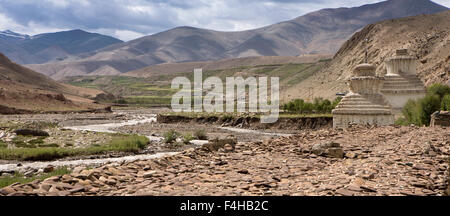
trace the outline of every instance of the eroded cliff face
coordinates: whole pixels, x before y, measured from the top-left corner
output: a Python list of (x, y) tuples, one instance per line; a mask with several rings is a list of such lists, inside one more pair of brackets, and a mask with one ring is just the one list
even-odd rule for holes
[(172, 115), (157, 115), (158, 122), (163, 123), (194, 123), (213, 124), (220, 125), (228, 127), (238, 127), (256, 129), (316, 129), (331, 128), (333, 123), (333, 117), (310, 117), (286, 118), (280, 117), (276, 123), (268, 124), (261, 123), (261, 119), (258, 117), (234, 117), (230, 118), (218, 117), (191, 117)]

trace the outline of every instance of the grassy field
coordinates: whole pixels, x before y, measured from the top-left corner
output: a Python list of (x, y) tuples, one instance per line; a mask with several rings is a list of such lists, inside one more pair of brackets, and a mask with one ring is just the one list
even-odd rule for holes
[[(192, 71), (188, 71), (183, 73), (154, 76), (150, 78), (142, 78), (122, 76), (103, 76), (73, 77), (67, 78), (64, 82), (73, 85), (83, 87), (99, 89), (114, 94), (123, 98), (119, 101), (111, 101), (118, 103), (145, 107), (159, 105), (170, 105), (172, 95), (179, 91), (175, 89), (171, 89), (171, 81), (178, 76), (186, 77), (193, 82), (194, 75)], [(320, 61), (316, 63), (290, 64), (261, 65), (259, 66), (243, 66), (230, 69), (216, 70), (209, 70), (203, 71), (203, 80), (213, 76), (219, 77), (225, 82), (226, 77), (259, 77), (263, 76), (276, 77), (280, 77), (280, 93), (282, 96), (284, 90), (289, 88), (312, 75), (324, 67), (327, 61)]]
[(56, 169), (52, 172), (38, 175), (35, 175), (30, 177), (26, 177), (22, 174), (17, 173), (10, 177), (0, 177), (0, 188), (2, 188), (10, 185), (16, 183), (21, 183), (21, 184), (33, 182), (35, 180), (44, 180), (50, 177), (54, 176), (58, 176), (68, 174), (71, 172), (66, 168), (64, 167), (62, 168)]
[(136, 153), (145, 148), (149, 142), (147, 137), (135, 135), (121, 135), (117, 134), (110, 142), (103, 145), (95, 145), (85, 148), (67, 148), (48, 146), (49, 147), (36, 146), (32, 146), (28, 143), (23, 142), (20, 147), (16, 145), (16, 148), (0, 148), (0, 159), (5, 160), (35, 161), (47, 161), (71, 156), (90, 155), (100, 154), (108, 152), (131, 152)]

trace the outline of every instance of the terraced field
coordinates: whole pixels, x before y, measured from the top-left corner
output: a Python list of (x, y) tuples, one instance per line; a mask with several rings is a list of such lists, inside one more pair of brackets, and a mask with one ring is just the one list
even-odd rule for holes
[[(186, 77), (191, 81), (195, 78), (192, 70), (180, 73), (172, 73), (168, 72), (167, 75), (158, 75), (146, 77), (114, 76), (82, 76), (65, 78), (64, 82), (75, 86), (99, 89), (123, 98), (112, 102), (135, 105), (138, 106), (148, 106), (169, 105), (171, 102), (171, 96), (179, 90), (171, 89), (171, 81), (176, 77), (181, 76)], [(224, 82), (227, 77), (260, 77), (264, 76), (280, 78), (280, 98), (283, 98), (284, 91), (295, 85), (305, 79), (311, 76), (324, 67), (329, 60), (322, 60), (314, 63), (297, 63), (248, 66), (241, 66), (229, 69), (211, 70), (203, 71), (203, 80), (209, 77), (215, 76), (221, 78)]]

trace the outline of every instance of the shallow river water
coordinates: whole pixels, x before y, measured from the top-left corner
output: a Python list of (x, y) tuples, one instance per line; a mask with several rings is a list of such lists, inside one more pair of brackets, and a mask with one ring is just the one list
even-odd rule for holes
[[(116, 163), (131, 162), (141, 160), (146, 160), (164, 157), (174, 155), (179, 153), (173, 152), (169, 152), (165, 153), (149, 154), (139, 155), (135, 155), (123, 157), (115, 158), (90, 159), (76, 160), (63, 160), (44, 162), (27, 162), (21, 163), (18, 167), (18, 163), (4, 164), (0, 165), (0, 172), (21, 171), (29, 170), (30, 168), (35, 169), (42, 169), (50, 165), (57, 167), (61, 167), (65, 166), (69, 167), (84, 166), (92, 166), (94, 167), (103, 165), (109, 163)], [(117, 123), (100, 124), (90, 125), (76, 126), (64, 127), (63, 129), (71, 130), (88, 131), (108, 133), (117, 133), (112, 129), (124, 126), (130, 126), (140, 124), (156, 122), (157, 120), (156, 115), (151, 115), (149, 116), (137, 116), (136, 119), (131, 120)], [(146, 136), (152, 141), (158, 141), (162, 140), (162, 137)]]
[[(0, 172), (6, 172), (17, 171), (22, 172), (31, 169), (42, 169), (50, 165), (57, 167), (61, 167), (65, 166), (69, 167), (84, 166), (89, 166), (96, 167), (110, 163), (116, 163), (131, 162), (141, 160), (146, 160), (164, 157), (179, 154), (176, 152), (169, 152), (165, 153), (149, 154), (127, 156), (123, 157), (115, 158), (89, 159), (75, 160), (63, 160), (44, 162), (24, 162), (19, 165), (16, 163), (4, 164), (0, 164)], [(116, 123), (98, 124), (78, 126), (70, 126), (62, 128), (68, 130), (87, 131), (110, 133), (116, 133), (115, 128), (126, 126), (131, 126), (141, 124), (157, 122), (157, 115), (139, 115), (130, 120)], [(218, 127), (218, 128), (236, 133), (253, 134), (258, 134), (272, 136), (290, 136), (290, 134), (268, 133), (254, 130), (226, 127)], [(200, 146), (208, 143), (208, 141), (194, 140), (190, 142), (192, 144)], [(152, 141), (160, 141), (164, 138), (153, 136), (146, 136)]]

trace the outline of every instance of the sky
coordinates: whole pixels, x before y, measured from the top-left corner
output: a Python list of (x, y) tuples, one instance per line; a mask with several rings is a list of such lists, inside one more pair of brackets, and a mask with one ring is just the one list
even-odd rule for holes
[[(9, 30), (30, 35), (76, 29), (108, 35), (127, 41), (180, 26), (189, 26), (224, 31), (238, 31), (252, 29), (292, 19), (310, 12), (325, 8), (350, 7), (379, 2), (383, 0), (42, 0), (38, 1), (32, 0), (0, 0), (0, 30)], [(432, 0), (435, 2), (450, 8), (450, 0)]]

